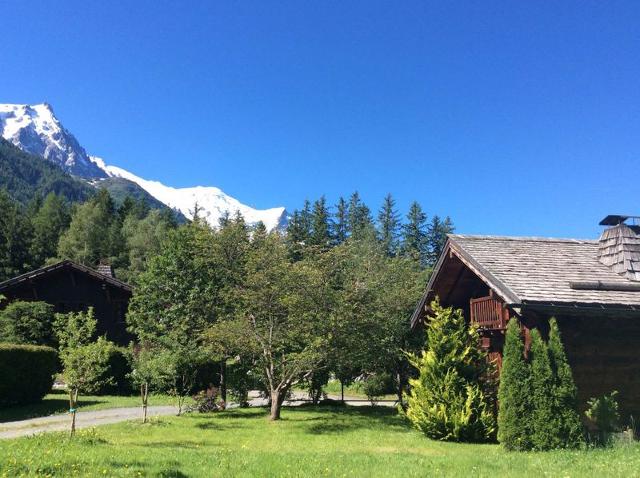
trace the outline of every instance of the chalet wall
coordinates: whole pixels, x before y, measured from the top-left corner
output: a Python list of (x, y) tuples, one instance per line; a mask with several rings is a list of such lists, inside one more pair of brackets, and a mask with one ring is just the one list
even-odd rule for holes
[(126, 345), (131, 340), (131, 336), (126, 331), (125, 317), (131, 293), (76, 270), (62, 268), (28, 282), (21, 282), (2, 292), (9, 300), (44, 301), (54, 306), (56, 312), (64, 312), (85, 310), (92, 305), (97, 321), (97, 334), (106, 335), (108, 339), (122, 345)]
[(581, 410), (586, 409), (586, 402), (589, 398), (603, 395), (617, 389), (619, 393), (619, 402), (621, 409), (621, 418), (626, 422), (631, 414), (637, 421), (640, 416), (640, 360), (638, 355), (640, 343), (640, 320), (632, 318), (572, 317), (557, 317), (569, 361), (572, 367), (574, 378), (578, 387)]

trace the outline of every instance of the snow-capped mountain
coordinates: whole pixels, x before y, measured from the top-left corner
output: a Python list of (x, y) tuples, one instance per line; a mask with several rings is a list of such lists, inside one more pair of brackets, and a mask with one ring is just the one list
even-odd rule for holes
[(40, 156), (57, 164), (71, 174), (85, 178), (97, 178), (106, 177), (106, 173), (90, 160), (89, 156), (72, 134), (64, 128), (55, 116), (50, 105), (44, 103), (35, 105), (24, 105), (0, 104), (0, 132), (3, 137), (24, 151)]
[(252, 224), (262, 221), (269, 231), (282, 225), (285, 218), (285, 209), (280, 207), (263, 210), (257, 210), (243, 204), (226, 194), (218, 188), (200, 186), (184, 188), (175, 188), (167, 186), (157, 181), (145, 180), (119, 167), (106, 165), (102, 158), (92, 157), (91, 159), (110, 177), (124, 178), (137, 184), (154, 197), (171, 208), (178, 210), (187, 217), (191, 218), (195, 205), (202, 209), (198, 215), (205, 217), (209, 224), (217, 226), (220, 218), (227, 212), (232, 216), (239, 210), (247, 223)]
[(155, 181), (144, 179), (119, 167), (105, 164), (103, 159), (89, 155), (70, 132), (66, 130), (55, 116), (50, 105), (44, 103), (35, 105), (0, 104), (0, 135), (24, 151), (43, 157), (59, 165), (69, 173), (88, 180), (95, 185), (106, 178), (121, 178), (136, 184), (152, 196), (170, 208), (179, 210), (185, 217), (192, 218), (195, 204), (200, 208), (199, 214), (205, 217), (209, 224), (216, 227), (219, 219), (227, 212), (232, 216), (240, 211), (247, 223), (252, 224), (262, 221), (268, 230), (282, 227), (286, 222), (286, 210), (282, 207), (260, 210), (249, 207), (215, 187), (198, 186), (185, 188), (174, 188)]

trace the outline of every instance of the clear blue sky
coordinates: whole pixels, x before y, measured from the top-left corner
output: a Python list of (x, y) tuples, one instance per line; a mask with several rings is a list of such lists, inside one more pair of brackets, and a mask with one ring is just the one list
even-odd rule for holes
[(139, 175), (175, 186), (215, 185), (244, 202), (259, 207), (299, 207), (304, 199), (326, 195), (330, 202), (357, 189), (374, 210), (388, 191), (394, 194), (403, 212), (414, 198), (431, 214), (451, 215), (460, 233), (594, 237), (599, 233), (598, 220), (608, 213), (640, 213), (637, 189), (640, 170), (640, 2), (592, 1), (561, 2), (337, 1), (174, 2), (20, 1), (0, 2), (0, 102), (30, 103), (46, 101), (89, 152)]

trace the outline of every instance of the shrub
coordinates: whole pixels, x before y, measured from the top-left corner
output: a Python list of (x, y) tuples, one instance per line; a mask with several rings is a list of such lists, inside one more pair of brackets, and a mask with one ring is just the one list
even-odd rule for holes
[(531, 342), (530, 359), (531, 367), (533, 408), (528, 418), (531, 420), (531, 438), (534, 449), (546, 450), (563, 447), (563, 443), (559, 431), (556, 427), (557, 409), (554, 402), (554, 376), (547, 348), (538, 330), (531, 330)]
[(596, 428), (597, 434), (595, 443), (599, 445), (607, 445), (611, 440), (612, 433), (618, 429), (619, 423), (619, 419), (618, 404), (616, 398), (618, 391), (612, 391), (610, 394), (588, 400), (588, 408), (585, 414)]
[(406, 415), (415, 427), (431, 438), (443, 440), (462, 441), (486, 441), (493, 438), (495, 430), (495, 422), (489, 398), (485, 394), (481, 381), (487, 370), (486, 357), (479, 347), (479, 340), (476, 329), (466, 326), (462, 311), (441, 307), (435, 300), (431, 305), (434, 314), (427, 326), (427, 347), (421, 356), (410, 355), (410, 363), (419, 370), (419, 378), (408, 380), (411, 387)]
[(517, 319), (513, 318), (508, 323), (503, 354), (503, 360), (498, 393), (499, 408), (498, 415), (498, 441), (509, 450), (526, 450), (532, 447), (530, 426), (532, 421), (530, 415), (533, 408), (532, 399), (532, 380), (530, 366), (525, 360), (524, 353), (524, 344), (521, 336), (520, 325)]
[(100, 377), (96, 386), (87, 388), (87, 393), (93, 393), (98, 395), (115, 394), (119, 394), (123, 395), (132, 393), (132, 386), (130, 378), (131, 369), (129, 353), (125, 348), (119, 347), (112, 343), (105, 341), (103, 345), (104, 349), (102, 357), (105, 368), (104, 375)]
[(36, 302), (14, 301), (7, 306), (4, 310), (0, 311), (0, 340), (18, 344), (26, 344), (56, 346), (57, 344), (53, 330), (54, 310), (53, 306), (44, 302)]
[(59, 367), (57, 352), (52, 348), (44, 346), (8, 344), (0, 344), (0, 401), (0, 405), (25, 404), (39, 402), (50, 391), (53, 383), (53, 376)]
[(392, 378), (390, 374), (386, 373), (374, 373), (365, 378), (362, 383), (362, 390), (369, 400), (372, 406), (376, 404), (376, 402), (392, 388)]

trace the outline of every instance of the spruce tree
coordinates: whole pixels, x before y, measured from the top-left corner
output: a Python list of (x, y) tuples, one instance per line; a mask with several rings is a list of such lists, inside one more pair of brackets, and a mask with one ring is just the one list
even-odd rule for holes
[(290, 259), (297, 262), (303, 258), (304, 250), (309, 240), (309, 236), (300, 211), (295, 210), (292, 215), (290, 220), (287, 226), (286, 243)]
[(20, 209), (19, 205), (15, 202), (6, 194), (4, 190), (0, 189), (0, 281), (10, 278), (25, 272), (32, 267), (30, 249), (33, 234), (31, 224)]
[(540, 450), (546, 450), (558, 448), (562, 445), (559, 438), (555, 425), (556, 412), (554, 400), (554, 377), (547, 347), (538, 330), (534, 329), (530, 331), (531, 337), (530, 361), (531, 367), (533, 411), (531, 418), (532, 431), (531, 437), (533, 448)]
[(31, 250), (33, 261), (35, 266), (40, 266), (44, 264), (47, 259), (56, 257), (58, 241), (63, 232), (68, 228), (71, 218), (69, 206), (63, 198), (53, 193), (47, 195), (38, 211), (32, 217), (32, 223), (34, 236)]
[(447, 239), (447, 234), (454, 232), (454, 227), (452, 221), (448, 216), (442, 221), (439, 216), (435, 215), (432, 219), (427, 227), (426, 234), (426, 264), (429, 266), (434, 266), (442, 252)]
[(415, 427), (431, 438), (442, 440), (461, 441), (486, 441), (491, 439), (495, 430), (494, 417), (489, 402), (482, 389), (481, 380), (486, 368), (486, 358), (479, 348), (479, 340), (475, 329), (467, 327), (461, 310), (441, 307), (435, 300), (431, 305), (434, 314), (427, 325), (426, 349), (420, 356), (410, 355), (410, 361), (419, 373), (418, 378), (408, 380), (411, 387), (406, 415)]
[(407, 217), (407, 221), (403, 227), (403, 241), (402, 250), (404, 255), (412, 259), (423, 266), (425, 266), (427, 245), (426, 238), (426, 222), (427, 216), (423, 211), (419, 203), (414, 201), (411, 205)]
[(532, 446), (530, 434), (531, 430), (531, 422), (532, 400), (531, 396), (532, 386), (531, 369), (524, 356), (524, 344), (521, 336), (520, 325), (517, 319), (513, 318), (508, 323), (503, 353), (503, 359), (498, 392), (499, 409), (498, 414), (498, 441), (506, 448), (510, 450), (529, 450)]
[(555, 419), (555, 426), (561, 442), (562, 447), (571, 448), (579, 446), (583, 441), (583, 428), (577, 410), (577, 388), (573, 379), (572, 371), (567, 359), (562, 342), (559, 328), (556, 319), (552, 318), (550, 322), (550, 327), (548, 347), (551, 364), (555, 377), (554, 391)]
[(348, 217), (349, 231), (352, 238), (359, 240), (368, 237), (373, 228), (373, 222), (370, 210), (361, 200), (358, 192), (357, 191), (352, 194), (349, 203)]
[(309, 244), (325, 248), (329, 246), (331, 242), (330, 226), (329, 221), (329, 212), (326, 204), (326, 200), (324, 196), (314, 202), (311, 217), (311, 232), (309, 240)]
[(336, 211), (335, 218), (333, 226), (333, 234), (336, 244), (341, 244), (345, 242), (348, 236), (349, 229), (348, 220), (348, 205), (344, 198), (340, 197), (336, 206)]
[(385, 198), (378, 215), (378, 233), (379, 239), (387, 255), (392, 256), (396, 254), (398, 245), (398, 231), (400, 224), (399, 214), (395, 208), (395, 201), (389, 192)]

